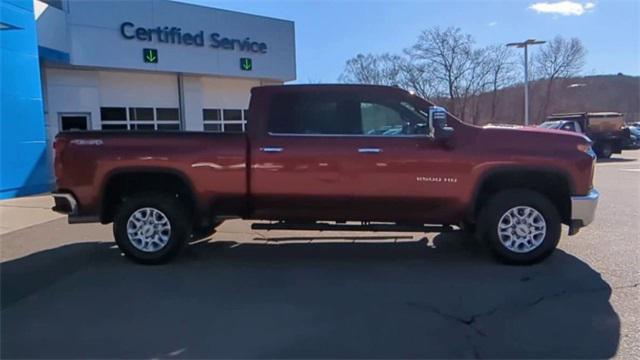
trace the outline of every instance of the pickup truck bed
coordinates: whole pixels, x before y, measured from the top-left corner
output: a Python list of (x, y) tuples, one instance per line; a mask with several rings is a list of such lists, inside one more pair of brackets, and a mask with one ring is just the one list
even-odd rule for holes
[(241, 214), (245, 212), (247, 185), (247, 135), (240, 133), (170, 132), (144, 132), (90, 131), (79, 133), (69, 132), (58, 135), (56, 142), (56, 157), (55, 167), (58, 191), (70, 191), (80, 200), (77, 211), (79, 216), (76, 222), (95, 221), (107, 221), (109, 215), (103, 213), (103, 205), (109, 202), (106, 197), (112, 196), (107, 186), (109, 181), (116, 181), (119, 174), (143, 173), (149, 175), (139, 180), (144, 183), (125, 183), (121, 185), (151, 190), (163, 185), (158, 183), (168, 178), (162, 177), (152, 178), (153, 175), (163, 174), (179, 176), (190, 187), (191, 197), (199, 212), (218, 207), (218, 203), (224, 208), (220, 211)]

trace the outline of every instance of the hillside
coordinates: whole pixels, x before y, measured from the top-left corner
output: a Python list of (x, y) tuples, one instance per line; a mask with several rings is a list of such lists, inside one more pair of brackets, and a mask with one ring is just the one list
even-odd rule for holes
[[(546, 115), (542, 113), (543, 103), (547, 85), (547, 81), (543, 80), (530, 83), (530, 123), (540, 123), (548, 114), (562, 112), (603, 111), (612, 111), (624, 113), (626, 122), (640, 121), (640, 77), (636, 77), (621, 75), (599, 75), (556, 80), (553, 86), (551, 98)], [(492, 93), (484, 93), (472, 100), (464, 120), (478, 124), (501, 123), (522, 124), (524, 116), (523, 84), (519, 85), (503, 89), (498, 92), (495, 119), (491, 115), (491, 105)]]

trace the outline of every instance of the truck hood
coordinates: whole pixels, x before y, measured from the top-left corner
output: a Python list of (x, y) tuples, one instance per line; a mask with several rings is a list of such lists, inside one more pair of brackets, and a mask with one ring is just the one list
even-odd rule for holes
[(544, 128), (532, 126), (502, 125), (498, 126), (494, 125), (486, 125), (482, 129), (490, 133), (496, 132), (497, 133), (501, 133), (505, 135), (526, 136), (527, 133), (535, 137), (542, 136), (546, 138), (554, 138), (558, 136), (564, 136), (564, 139), (572, 138), (576, 141), (581, 142), (586, 141), (590, 142), (590, 139), (585, 135), (580, 133), (563, 130)]
[(498, 151), (510, 153), (519, 152), (543, 154), (553, 154), (553, 151), (562, 149), (573, 150), (580, 144), (590, 144), (591, 140), (583, 134), (559, 130), (534, 127), (510, 126), (484, 126), (486, 127), (476, 128), (479, 131), (475, 134), (476, 144), (485, 149), (494, 149)]

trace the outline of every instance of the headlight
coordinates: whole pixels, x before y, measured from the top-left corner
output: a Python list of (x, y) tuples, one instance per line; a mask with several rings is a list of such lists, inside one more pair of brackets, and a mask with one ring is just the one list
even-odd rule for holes
[(592, 151), (591, 146), (590, 144), (578, 144), (577, 147), (578, 150), (582, 152), (588, 153)]
[(578, 150), (587, 154), (593, 157), (597, 156), (595, 154), (595, 153), (592, 148), (591, 144), (578, 144), (577, 147)]

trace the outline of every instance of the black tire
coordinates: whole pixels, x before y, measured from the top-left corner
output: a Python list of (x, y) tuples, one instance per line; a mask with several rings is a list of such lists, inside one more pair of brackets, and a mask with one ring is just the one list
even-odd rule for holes
[(191, 233), (191, 240), (195, 240), (193, 241), (204, 239), (210, 237), (216, 233), (216, 228), (224, 222), (216, 220), (211, 224), (207, 226), (194, 227)]
[(468, 239), (477, 240), (481, 240), (481, 238), (479, 234), (478, 227), (477, 223), (473, 223), (468, 221), (463, 221), (458, 225), (460, 229), (461, 232), (467, 235)]
[(613, 148), (611, 144), (609, 143), (605, 143), (603, 144), (597, 148), (596, 153), (597, 157), (600, 158), (607, 159), (611, 157), (613, 153)]
[[(504, 190), (492, 197), (480, 213), (479, 222), (479, 235), (488, 245), (493, 254), (502, 262), (510, 264), (523, 265), (537, 263), (550, 256), (557, 246), (561, 235), (561, 219), (557, 209), (544, 195), (534, 191), (523, 189)], [(529, 241), (533, 242), (533, 236), (521, 247), (519, 241), (504, 240), (525, 253), (509, 249), (502, 241), (499, 234), (498, 227), (504, 215), (508, 221), (508, 212), (517, 207), (528, 207), (537, 211), (542, 217), (547, 230), (541, 236), (537, 236), (537, 240), (542, 239), (538, 246), (526, 251)], [(526, 231), (526, 226), (523, 222), (524, 229), (511, 229), (510, 225), (508, 230), (516, 234), (516, 230)], [(509, 239), (503, 236), (504, 239)]]
[[(144, 264), (159, 264), (169, 261), (177, 255), (187, 239), (190, 233), (190, 214), (187, 207), (182, 200), (171, 194), (152, 192), (150, 193), (142, 193), (126, 199), (118, 208), (115, 215), (113, 225), (113, 231), (116, 243), (120, 249), (127, 257), (136, 262)], [(127, 225), (130, 217), (137, 211), (144, 208), (150, 208), (159, 211), (168, 221), (170, 227), (167, 243), (157, 249), (145, 251), (138, 248), (133, 244), (134, 240), (130, 240), (128, 233)]]
[(473, 235), (475, 235), (477, 231), (477, 225), (474, 223), (468, 221), (464, 221), (459, 224), (460, 231)]

